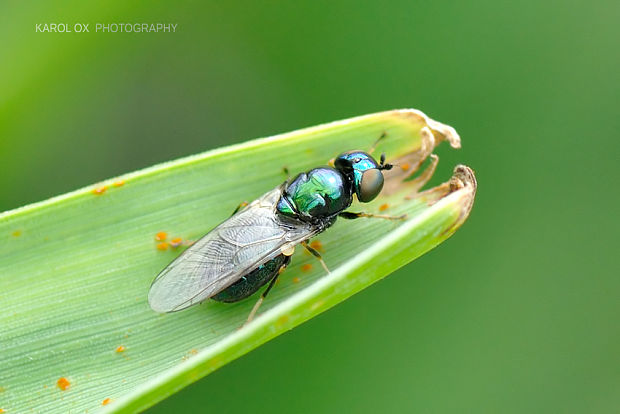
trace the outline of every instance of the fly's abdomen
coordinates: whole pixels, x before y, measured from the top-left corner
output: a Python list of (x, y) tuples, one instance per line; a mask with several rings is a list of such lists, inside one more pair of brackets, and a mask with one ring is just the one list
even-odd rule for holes
[(281, 268), (290, 262), (290, 256), (286, 256), (282, 254), (246, 274), (236, 282), (214, 296), (211, 299), (219, 302), (230, 303), (239, 301), (252, 295), (263, 286), (277, 276)]

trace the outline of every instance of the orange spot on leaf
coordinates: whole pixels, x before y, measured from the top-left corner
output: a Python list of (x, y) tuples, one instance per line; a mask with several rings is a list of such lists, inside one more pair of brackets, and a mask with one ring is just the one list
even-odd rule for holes
[(60, 377), (57, 382), (57, 386), (62, 390), (64, 391), (68, 389), (69, 388), (71, 384), (70, 384), (69, 380), (64, 377)]
[(313, 266), (310, 263), (306, 263), (301, 266), (301, 270), (304, 272), (307, 272), (311, 270)]
[(405, 164), (401, 164), (401, 169), (405, 171), (409, 170), (410, 166), (410, 164), (408, 163), (403, 163)]
[(110, 398), (106, 398), (102, 401), (102, 405), (104, 406), (108, 404), (112, 401)]
[(315, 240), (310, 243), (310, 247), (318, 251), (322, 251), (323, 250), (323, 246), (321, 242), (319, 240)]
[(168, 243), (164, 242), (162, 242), (157, 244), (157, 249), (161, 251), (163, 251), (167, 250), (169, 246)]
[(116, 187), (120, 187), (124, 185), (125, 183), (125, 181), (121, 179), (116, 181), (112, 184)]
[(171, 247), (175, 248), (179, 247), (182, 243), (182, 239), (178, 237), (177, 238), (173, 238), (169, 243)]
[(293, 283), (298, 283), (300, 282), (300, 278), (299, 277), (295, 277), (292, 279)]
[(160, 232), (158, 232), (155, 236), (155, 240), (158, 241), (162, 241), (166, 240), (167, 236), (167, 233), (162, 231)]
[(386, 203), (387, 204), (381, 204), (383, 205), (379, 206), (379, 211), (384, 211), (388, 209), (389, 207), (390, 206)]
[(126, 349), (126, 347), (122, 345), (120, 345), (116, 348), (115, 352), (120, 353), (124, 352)]
[(106, 191), (108, 187), (104, 185), (96, 188), (92, 190), (92, 193), (96, 195), (102, 195)]

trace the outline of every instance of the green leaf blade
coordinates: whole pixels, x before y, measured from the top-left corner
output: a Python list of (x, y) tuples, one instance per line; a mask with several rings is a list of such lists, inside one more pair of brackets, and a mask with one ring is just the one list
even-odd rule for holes
[[(334, 305), (414, 259), (450, 236), (466, 218), (475, 194), (475, 178), (468, 168), (458, 166), (450, 185), (428, 191), (405, 202), (406, 185), (398, 185), (395, 192), (363, 209), (376, 212), (380, 203), (390, 204), (386, 214), (408, 213), (409, 219), (402, 223), (362, 219), (351, 222), (339, 222), (320, 236), (332, 274), (326, 276), (311, 258), (297, 251), (291, 264), (253, 322), (239, 331), (253, 304), (253, 299), (232, 305), (209, 303), (175, 314), (157, 315), (149, 308), (145, 298), (151, 281), (161, 268), (178, 255), (179, 250), (159, 251), (153, 238), (158, 231), (167, 231), (172, 238), (196, 239), (226, 218), (239, 202), (256, 198), (284, 180), (281, 170), (285, 164), (294, 173), (320, 165), (344, 150), (370, 147), (382, 133), (388, 134), (378, 147), (392, 158), (409, 157), (414, 161), (425, 158), (442, 139), (458, 148), (460, 139), (452, 129), (431, 120), (417, 111), (405, 110), (378, 113), (241, 144), (174, 161), (123, 176), (124, 185), (115, 187), (116, 179), (0, 215), (0, 302), (3, 306), (0, 365), (1, 408), (13, 413), (31, 409), (54, 412), (100, 408), (105, 397), (113, 400), (105, 409), (117, 412), (130, 412), (147, 407), (270, 339)], [(55, 384), (59, 377), (68, 377), (72, 386), (63, 392)], [(106, 184), (108, 190), (97, 196), (92, 190)], [(122, 354), (114, 351), (120, 344), (127, 348)], [(314, 266), (307, 272), (300, 268), (307, 263)]]

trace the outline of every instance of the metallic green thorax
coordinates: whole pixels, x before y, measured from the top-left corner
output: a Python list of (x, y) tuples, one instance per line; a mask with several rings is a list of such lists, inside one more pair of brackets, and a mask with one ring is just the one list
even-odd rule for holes
[(281, 213), (288, 216), (302, 219), (325, 218), (339, 213), (352, 204), (352, 191), (350, 183), (340, 171), (329, 167), (320, 167), (298, 175), (286, 187), (276, 209)]

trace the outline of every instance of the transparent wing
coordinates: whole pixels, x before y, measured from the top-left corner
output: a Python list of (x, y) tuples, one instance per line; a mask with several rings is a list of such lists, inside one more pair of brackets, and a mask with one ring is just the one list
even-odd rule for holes
[(245, 274), (280, 254), (282, 246), (286, 244), (296, 244), (313, 236), (318, 232), (316, 227), (309, 224), (282, 219), (274, 210), (283, 190), (279, 187), (259, 198), (218, 226), (190, 247), (164, 269), (154, 280), (149, 292), (148, 299), (151, 308), (158, 312), (171, 312), (181, 310), (198, 303), (215, 295), (239, 279)]

